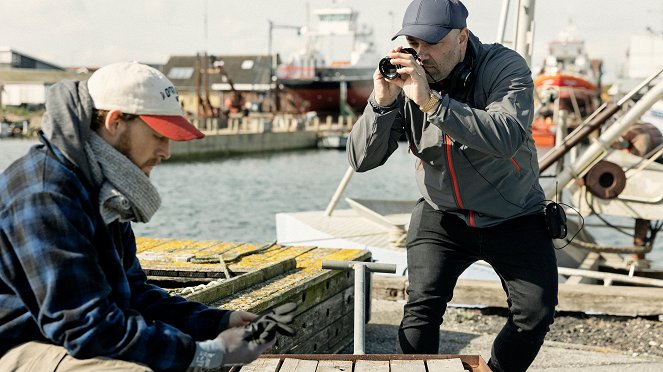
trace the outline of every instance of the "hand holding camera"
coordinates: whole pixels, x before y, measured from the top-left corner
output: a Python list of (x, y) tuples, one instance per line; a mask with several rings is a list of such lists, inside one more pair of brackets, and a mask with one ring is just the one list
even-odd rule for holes
[(375, 100), (381, 106), (387, 106), (393, 103), (402, 89), (407, 97), (413, 100), (419, 105), (424, 103), (430, 98), (428, 83), (425, 70), (417, 53), (413, 48), (402, 48), (398, 47), (380, 61), (374, 77)]
[[(389, 56), (385, 56), (379, 63), (378, 67), (380, 72), (385, 79), (390, 80), (401, 78), (401, 76), (397, 70), (403, 68), (403, 65), (397, 64), (392, 64), (391, 61), (392, 58)], [(413, 48), (402, 48), (399, 53), (404, 53), (412, 55), (416, 61), (420, 61), (416, 52)]]

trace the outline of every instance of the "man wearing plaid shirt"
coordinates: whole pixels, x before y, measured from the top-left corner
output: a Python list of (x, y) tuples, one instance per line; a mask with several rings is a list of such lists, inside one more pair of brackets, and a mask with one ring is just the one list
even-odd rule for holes
[(221, 310), (169, 295), (163, 290), (148, 283), (136, 255), (136, 244), (130, 222), (147, 222), (160, 206), (160, 197), (148, 178), (152, 168), (169, 157), (169, 140), (185, 141), (204, 137), (183, 115), (175, 89), (165, 76), (153, 68), (137, 63), (117, 63), (99, 69), (86, 81), (62, 81), (48, 90), (41, 142), (0, 174), (0, 370), (57, 371), (115, 370), (122, 371), (183, 370), (249, 363), (274, 342), (257, 342), (247, 337), (247, 324), (256, 318), (256, 314)]

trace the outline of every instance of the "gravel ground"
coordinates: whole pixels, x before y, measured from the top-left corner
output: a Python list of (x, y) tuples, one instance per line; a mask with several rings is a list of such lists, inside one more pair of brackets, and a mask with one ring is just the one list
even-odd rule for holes
[[(559, 313), (546, 338), (546, 342), (552, 341), (570, 344), (584, 345), (595, 349), (620, 352), (633, 356), (646, 356), (663, 357), (663, 321), (641, 318)], [(470, 334), (496, 335), (506, 320), (506, 309), (482, 309), (448, 308), (441, 331), (440, 352), (448, 354), (456, 353), (461, 345), (470, 341)], [(373, 300), (371, 321), (366, 327), (366, 353), (394, 353), (398, 322), (402, 316), (402, 304), (389, 301)], [(344, 349), (341, 353), (352, 353), (352, 345)]]
[[(577, 314), (567, 314), (563, 313), (556, 316), (555, 321), (546, 337), (546, 341), (553, 341), (611, 349), (635, 355), (644, 355), (663, 356), (663, 321), (640, 318)], [(506, 310), (500, 309), (470, 309), (450, 308), (445, 316), (445, 324), (442, 329), (457, 330), (466, 330), (477, 333), (492, 334), (498, 333), (506, 320)]]

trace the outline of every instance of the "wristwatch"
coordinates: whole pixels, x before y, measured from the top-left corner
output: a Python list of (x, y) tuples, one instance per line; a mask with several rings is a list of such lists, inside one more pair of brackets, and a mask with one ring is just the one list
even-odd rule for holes
[(429, 90), (430, 97), (428, 101), (424, 104), (420, 106), (419, 107), (422, 112), (427, 113), (437, 106), (442, 97), (440, 93), (436, 91), (431, 89), (432, 90)]

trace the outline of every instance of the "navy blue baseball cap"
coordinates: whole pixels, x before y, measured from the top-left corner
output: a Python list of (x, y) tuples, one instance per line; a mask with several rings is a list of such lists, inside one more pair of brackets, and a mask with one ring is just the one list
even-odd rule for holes
[(446, 36), (453, 29), (461, 29), (466, 27), (466, 19), (468, 15), (467, 9), (459, 0), (414, 0), (408, 7), (403, 18), (402, 29), (393, 36), (392, 41), (397, 37), (402, 35), (414, 37), (425, 41), (428, 43), (436, 43)]

